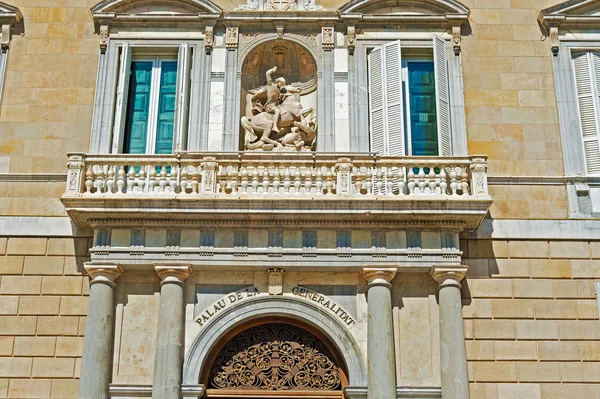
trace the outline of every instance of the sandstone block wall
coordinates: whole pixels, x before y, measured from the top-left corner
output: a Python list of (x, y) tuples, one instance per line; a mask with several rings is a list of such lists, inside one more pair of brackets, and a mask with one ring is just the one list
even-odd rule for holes
[(89, 283), (87, 277), (82, 276), (82, 263), (86, 260), (88, 248), (88, 238), (12, 238), (0, 238), (0, 398), (75, 398), (77, 394), (78, 378), (88, 302)]
[(600, 395), (599, 373), (600, 369), (600, 325), (594, 281), (600, 279), (599, 243), (586, 241), (532, 241), (470, 240), (462, 242), (469, 270), (467, 280), (463, 285), (463, 311), (472, 399), (499, 399), (518, 398), (547, 399), (594, 398)]

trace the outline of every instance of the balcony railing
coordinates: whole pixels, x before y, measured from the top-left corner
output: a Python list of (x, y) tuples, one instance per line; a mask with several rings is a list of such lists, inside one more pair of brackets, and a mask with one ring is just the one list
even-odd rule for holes
[(460, 157), (396, 157), (365, 154), (336, 154), (318, 153), (283, 154), (253, 152), (249, 153), (179, 153), (172, 155), (137, 155), (123, 154), (113, 155), (69, 154), (67, 187), (64, 197), (121, 198), (227, 198), (262, 199), (295, 198), (299, 199), (330, 198), (385, 198), (398, 199), (439, 198), (460, 200), (489, 199), (487, 187), (487, 160), (485, 156)]

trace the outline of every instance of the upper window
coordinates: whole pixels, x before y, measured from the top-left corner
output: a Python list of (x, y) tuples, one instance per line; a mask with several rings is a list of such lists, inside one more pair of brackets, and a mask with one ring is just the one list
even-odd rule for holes
[(399, 40), (368, 49), (369, 118), (371, 151), (386, 155), (402, 155), (425, 156), (452, 155), (447, 63), (445, 53), (445, 42), (436, 36), (433, 48), (416, 49), (412, 48), (403, 49)]
[(142, 0), (105, 0), (92, 8), (92, 13), (97, 23), (100, 40), (100, 55), (90, 150), (94, 153), (167, 154), (190, 148), (189, 141), (200, 142), (202, 125), (197, 114), (188, 113), (190, 108), (201, 109), (200, 105), (208, 102), (206, 86), (208, 69), (203, 69), (205, 50), (213, 44), (212, 25), (222, 10), (209, 0), (164, 0), (159, 3)]
[(580, 120), (580, 128), (587, 171), (588, 175), (596, 175), (600, 174), (600, 148), (599, 144), (600, 136), (600, 52), (596, 51), (584, 51), (580, 52), (575, 52), (572, 56), (573, 67), (578, 108)]

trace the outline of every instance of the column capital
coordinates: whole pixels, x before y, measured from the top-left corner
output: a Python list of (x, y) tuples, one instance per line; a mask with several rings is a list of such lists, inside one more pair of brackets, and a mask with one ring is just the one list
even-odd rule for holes
[(460, 283), (467, 273), (468, 267), (460, 265), (456, 266), (433, 266), (429, 273), (430, 277), (438, 283), (440, 288), (447, 286), (455, 286), (459, 288), (462, 287)]
[(180, 284), (184, 282), (191, 274), (191, 268), (189, 265), (175, 264), (155, 264), (155, 270), (158, 275), (161, 279), (161, 285), (165, 283), (175, 283)]
[(115, 285), (115, 280), (122, 274), (123, 270), (122, 266), (115, 264), (103, 264), (92, 262), (84, 262), (84, 268), (90, 277), (91, 279), (90, 285), (91, 284), (101, 283), (113, 286)]
[(386, 286), (391, 287), (391, 281), (395, 276), (397, 272), (396, 268), (369, 267), (368, 267), (361, 268), (361, 273), (363, 277), (368, 282), (369, 286), (382, 285)]

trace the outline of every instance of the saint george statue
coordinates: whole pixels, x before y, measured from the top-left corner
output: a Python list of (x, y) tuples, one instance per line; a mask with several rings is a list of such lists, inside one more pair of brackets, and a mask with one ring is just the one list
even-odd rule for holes
[(244, 150), (310, 151), (314, 145), (316, 138), (317, 123), (312, 108), (303, 109), (299, 99), (300, 89), (291, 85), (287, 85), (283, 76), (273, 80), (272, 76), (277, 70), (277, 66), (266, 71), (267, 85), (259, 89), (252, 98), (252, 116), (245, 116), (241, 118), (241, 124), (245, 131)]

